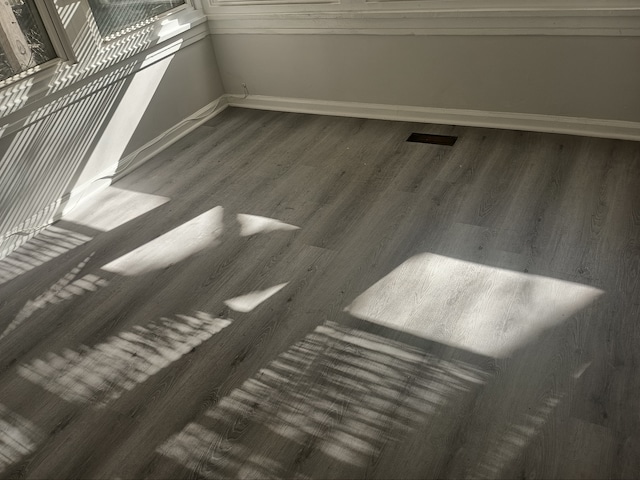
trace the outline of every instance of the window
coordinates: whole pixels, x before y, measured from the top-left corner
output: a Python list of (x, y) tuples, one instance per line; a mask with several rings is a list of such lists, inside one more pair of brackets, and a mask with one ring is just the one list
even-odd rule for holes
[(39, 12), (35, 4), (35, 0), (0, 0), (0, 81), (4, 80), (53, 59), (57, 56), (46, 30)]
[(185, 4), (185, 0), (176, 0), (172, 1), (160, 0), (89, 0), (90, 5), (97, 25), (100, 32), (103, 37), (108, 37), (116, 34), (126, 28), (151, 19), (174, 8)]

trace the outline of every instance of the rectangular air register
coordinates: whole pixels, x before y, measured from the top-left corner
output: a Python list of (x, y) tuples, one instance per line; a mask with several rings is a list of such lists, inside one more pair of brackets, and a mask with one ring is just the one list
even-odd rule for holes
[(449, 146), (453, 146), (458, 138), (454, 136), (447, 136), (431, 134), (417, 133), (412, 133), (407, 140), (409, 142), (424, 143), (429, 144)]

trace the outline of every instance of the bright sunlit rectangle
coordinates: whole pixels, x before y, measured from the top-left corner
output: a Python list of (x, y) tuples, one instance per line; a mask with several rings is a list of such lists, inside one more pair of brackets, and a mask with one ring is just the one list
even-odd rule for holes
[(218, 206), (179, 226), (104, 266), (103, 270), (127, 276), (141, 275), (155, 270), (162, 269), (186, 259), (206, 248), (216, 247), (223, 230), (223, 208)]
[(110, 231), (135, 219), (170, 201), (167, 197), (128, 190), (109, 186), (64, 214), (64, 220), (95, 229), (101, 231)]
[(502, 269), (429, 253), (425, 253), (410, 258), (355, 299), (346, 309), (352, 315), (439, 342), (489, 356), (498, 357), (508, 356), (515, 350), (534, 339), (545, 330), (561, 323), (599, 297), (603, 292), (597, 288), (567, 281)]

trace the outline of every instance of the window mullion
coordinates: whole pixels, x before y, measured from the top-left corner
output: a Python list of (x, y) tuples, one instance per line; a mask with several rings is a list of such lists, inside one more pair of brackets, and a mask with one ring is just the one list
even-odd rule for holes
[(35, 0), (35, 3), (40, 13), (40, 16), (45, 28), (49, 35), (50, 40), (57, 55), (60, 59), (74, 64), (77, 60), (73, 48), (70, 42), (65, 28), (60, 20), (59, 15), (54, 2), (43, 0)]
[(19, 25), (16, 17), (9, 3), (0, 0), (0, 45), (4, 51), (5, 57), (11, 68), (14, 72), (18, 73), (35, 65), (27, 40)]

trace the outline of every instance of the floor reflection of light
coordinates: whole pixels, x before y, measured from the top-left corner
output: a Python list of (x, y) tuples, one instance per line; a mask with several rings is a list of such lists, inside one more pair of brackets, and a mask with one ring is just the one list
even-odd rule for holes
[(167, 197), (143, 193), (110, 186), (99, 192), (77, 207), (64, 214), (63, 220), (86, 226), (99, 231), (110, 231), (170, 201)]
[(17, 328), (36, 312), (50, 305), (54, 305), (76, 296), (82, 295), (87, 292), (92, 292), (108, 285), (107, 281), (94, 274), (88, 274), (81, 277), (77, 278), (79, 274), (89, 261), (93, 254), (81, 262), (43, 293), (33, 300), (28, 300), (15, 317), (13, 321), (7, 326), (0, 336), (0, 340)]
[(93, 347), (83, 346), (77, 350), (66, 349), (62, 354), (49, 353), (44, 360), (37, 359), (28, 364), (21, 365), (18, 369), (20, 375), (68, 401), (79, 403), (93, 403), (101, 405), (118, 398), (126, 391), (130, 390), (207, 340), (231, 323), (229, 319), (214, 318), (203, 312), (197, 312), (194, 316), (176, 315), (176, 319), (162, 318), (143, 326), (135, 326), (132, 331), (120, 333)]
[(596, 288), (561, 280), (506, 270), (427, 253), (412, 257), (356, 298), (346, 309), (352, 315), (443, 343), (486, 355), (498, 357), (506, 356), (535, 337), (544, 330), (567, 320), (571, 315), (590, 304), (604, 292)]
[(299, 227), (282, 222), (279, 220), (266, 217), (244, 214), (238, 214), (237, 219), (241, 227), (240, 236), (250, 236), (259, 233), (266, 233), (274, 231), (290, 231), (299, 229)]
[[(206, 478), (237, 477), (241, 472), (250, 471), (257, 477), (282, 477), (292, 474), (282, 469), (291, 467), (290, 449), (282, 443), (292, 444), (294, 449), (304, 449), (304, 445), (313, 444), (315, 455), (322, 455), (326, 460), (362, 466), (388, 442), (447, 409), (453, 411), (490, 378), (490, 374), (476, 366), (455, 360), (443, 360), (415, 347), (377, 335), (327, 322), (297, 343), (211, 409), (197, 422), (190, 423), (180, 432), (170, 438), (159, 448), (159, 452)], [(270, 459), (261, 470), (249, 460), (251, 456)], [(261, 442), (252, 441), (251, 432), (259, 437)]]
[(256, 291), (224, 301), (224, 303), (230, 308), (235, 311), (242, 312), (249, 312), (284, 288), (289, 283), (287, 282), (262, 290)]
[(19, 461), (23, 457), (35, 451), (38, 444), (43, 438), (42, 432), (28, 420), (12, 412), (0, 403), (0, 473), (4, 472), (7, 468)]
[(44, 230), (14, 251), (8, 256), (0, 260), (0, 284), (5, 283), (21, 275), (90, 241), (92, 237), (78, 233), (53, 225)]
[(206, 212), (140, 247), (109, 263), (102, 268), (107, 271), (123, 275), (141, 275), (159, 269), (165, 268), (190, 256), (206, 248), (217, 245), (223, 230), (223, 208), (219, 206)]

